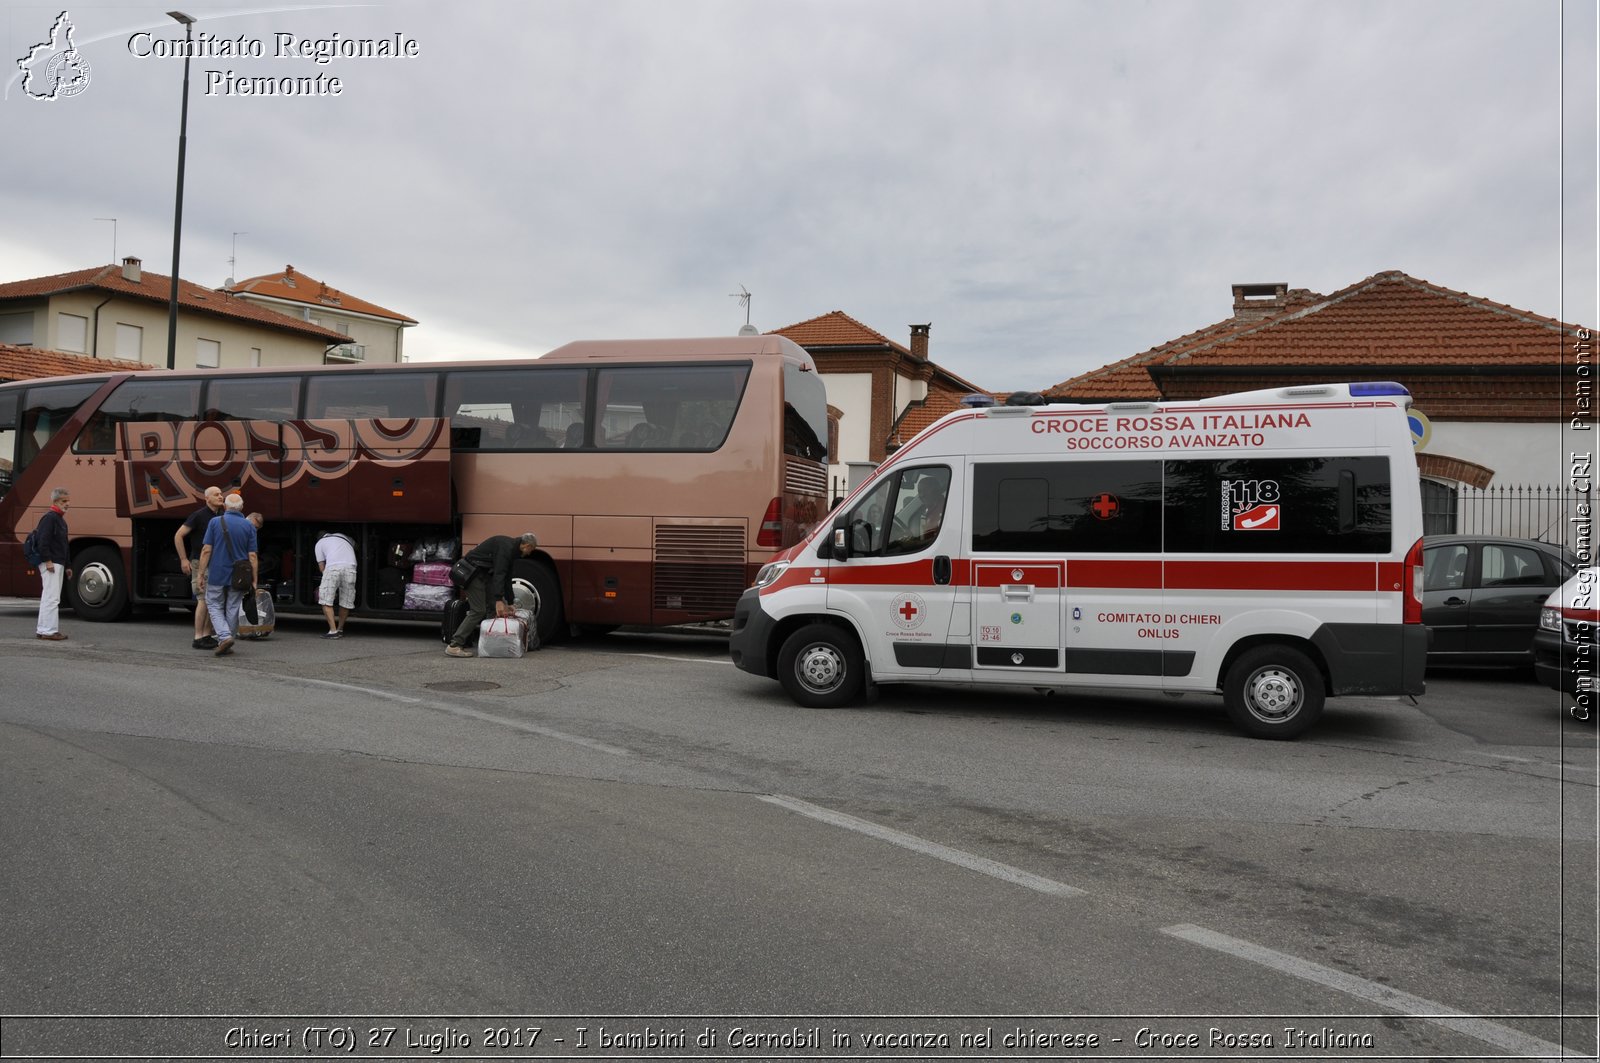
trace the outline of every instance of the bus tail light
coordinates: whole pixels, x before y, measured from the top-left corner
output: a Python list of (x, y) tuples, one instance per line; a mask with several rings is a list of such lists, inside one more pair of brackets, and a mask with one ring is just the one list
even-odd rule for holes
[(1407, 553), (1404, 564), (1405, 567), (1402, 578), (1405, 582), (1405, 593), (1403, 605), (1403, 622), (1407, 624), (1422, 624), (1423, 594), (1423, 540), (1419, 538)]
[(758, 547), (774, 549), (782, 548), (782, 503), (780, 497), (775, 497), (770, 501), (760, 527), (756, 542)]

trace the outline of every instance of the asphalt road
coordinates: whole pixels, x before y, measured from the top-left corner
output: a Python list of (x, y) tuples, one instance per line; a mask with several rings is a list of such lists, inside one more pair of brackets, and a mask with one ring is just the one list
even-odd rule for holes
[[(222, 660), (189, 649), (186, 618), (175, 612), (111, 626), (66, 622), (67, 643), (33, 641), (31, 603), (0, 601), (5, 691), (0, 696), (0, 993), (4, 1054), (277, 1054), (282, 1030), (302, 1056), (311, 1024), (449, 1040), (439, 1054), (578, 1054), (609, 1015), (612, 1032), (660, 1029), (663, 1043), (637, 1054), (675, 1054), (828, 1055), (830, 1039), (864, 1055), (1112, 1055), (1161, 1058), (1227, 1053), (1279, 1058), (1373, 1053), (1448, 1058), (1594, 1049), (1594, 1002), (1596, 728), (1565, 717), (1560, 697), (1513, 673), (1434, 675), (1422, 700), (1334, 700), (1318, 729), (1297, 743), (1257, 742), (1234, 734), (1217, 700), (1089, 691), (1061, 698), (905, 687), (863, 708), (826, 713), (796, 708), (774, 684), (734, 670), (716, 637), (626, 634), (548, 647), (523, 661), (450, 660), (422, 626), (354, 624), (346, 640), (319, 640), (315, 621), (282, 620), (278, 634)], [(729, 1046), (767, 1026), (797, 1040)], [(938, 1028), (967, 1046), (912, 1043)], [(1287, 1026), (1333, 1046), (1295, 1047)], [(512, 1041), (537, 1024), (536, 1050)], [(716, 1049), (692, 1041), (714, 1028)]]

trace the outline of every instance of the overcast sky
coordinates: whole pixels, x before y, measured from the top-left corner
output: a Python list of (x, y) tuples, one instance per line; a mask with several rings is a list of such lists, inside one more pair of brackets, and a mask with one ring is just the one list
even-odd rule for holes
[[(971, 0), (649, 0), (249, 5), (180, 0), (214, 49), (192, 59), (181, 275), (209, 285), (293, 266), (336, 287), (418, 319), (405, 344), (414, 358), (536, 353), (576, 338), (734, 334), (745, 319), (733, 292), (752, 291), (751, 322), (765, 331), (838, 309), (905, 344), (910, 323), (932, 322), (932, 359), (986, 389), (1042, 388), (1228, 317), (1234, 282), (1279, 282), (1328, 293), (1389, 268), (1562, 320), (1595, 325), (1595, 10), (1588, 0), (1354, 2)], [(0, 281), (106, 264), (116, 252), (169, 272), (183, 59), (158, 54), (183, 32), (156, 4), (67, 7), (91, 80), (77, 96), (30, 99), (18, 67), (63, 8), (7, 3), (2, 123), (10, 150), (0, 186)], [(410, 57), (313, 59), (280, 54), (281, 35), (316, 40), (415, 42)], [(227, 88), (239, 78), (340, 79), (339, 95), (245, 96)], [(216, 55), (216, 42), (241, 40), (261, 57)]]

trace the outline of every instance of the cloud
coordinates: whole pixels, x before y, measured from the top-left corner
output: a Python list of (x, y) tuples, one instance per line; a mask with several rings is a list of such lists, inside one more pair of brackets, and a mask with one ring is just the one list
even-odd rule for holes
[[(1233, 282), (1279, 280), (1328, 292), (1389, 268), (1539, 312), (1594, 322), (1591, 252), (1588, 289), (1569, 276), (1593, 242), (1593, 104), (1570, 87), (1593, 77), (1593, 8), (1483, 3), (1339, 4), (967, 2), (556, 2), (372, 5), (204, 13), (195, 30), (264, 41), (264, 56), (194, 58), (182, 272), (208, 284), (221, 281), (237, 230), (241, 277), (289, 264), (422, 322), (406, 339), (417, 354), (548, 347), (580, 337), (734, 333), (745, 317), (728, 293), (749, 286), (754, 324), (771, 329), (838, 308), (903, 342), (908, 323), (932, 321), (934, 359), (986, 388), (1042, 387), (1226, 317)], [(77, 37), (95, 72), (88, 91), (50, 106), (11, 98), (1, 105), (12, 140), (39, 146), (1, 190), (12, 278), (80, 267), (105, 258), (105, 216), (118, 216), (120, 248), (167, 268), (181, 60), (134, 57), (105, 9), (83, 9)], [(415, 38), (415, 59), (336, 59), (326, 64), (272, 54), (276, 32), (318, 39)], [(249, 77), (339, 76), (340, 96), (269, 98), (204, 93), (209, 69)], [(12, 16), (10, 53), (49, 28)], [(1592, 117), (1560, 128), (1564, 72), (1575, 109)], [(1562, 256), (1564, 159), (1568, 254)]]

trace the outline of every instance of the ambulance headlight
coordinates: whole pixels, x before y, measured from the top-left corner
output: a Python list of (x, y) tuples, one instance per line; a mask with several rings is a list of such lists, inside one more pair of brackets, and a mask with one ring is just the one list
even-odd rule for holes
[(752, 586), (759, 590), (775, 582), (787, 569), (790, 565), (790, 561), (776, 561), (767, 564), (760, 569)]
[(1540, 618), (1540, 626), (1543, 630), (1560, 632), (1561, 628), (1561, 613), (1558, 609), (1546, 607), (1541, 609)]

